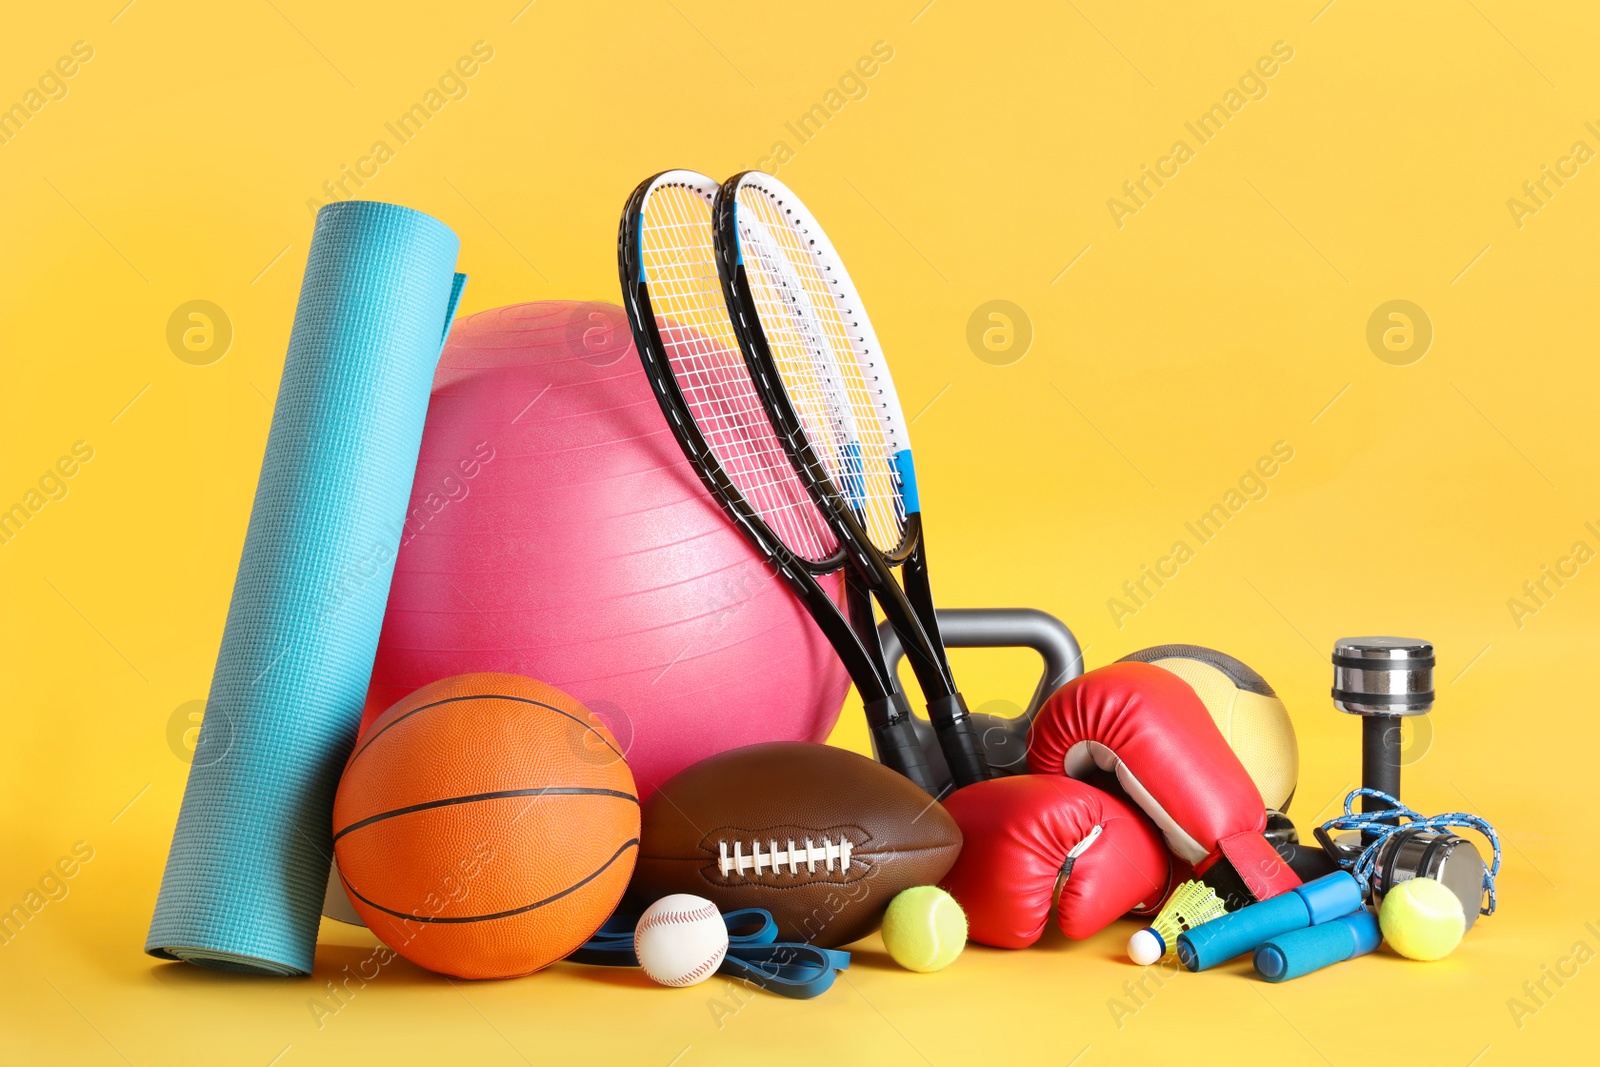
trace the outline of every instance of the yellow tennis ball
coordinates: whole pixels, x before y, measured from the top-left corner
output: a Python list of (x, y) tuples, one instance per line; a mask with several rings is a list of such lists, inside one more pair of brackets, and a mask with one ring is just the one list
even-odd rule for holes
[(921, 973), (937, 971), (951, 964), (963, 951), (967, 938), (967, 919), (959, 904), (947, 892), (934, 886), (919, 886), (902, 891), (890, 903), (882, 922), (882, 937), (889, 954), (902, 967)]
[(1384, 939), (1400, 954), (1414, 960), (1430, 961), (1442, 958), (1454, 950), (1461, 940), (1466, 928), (1464, 908), (1459, 897), (1436, 879), (1417, 877), (1400, 883), (1386, 894), (1380, 907), (1379, 922)]

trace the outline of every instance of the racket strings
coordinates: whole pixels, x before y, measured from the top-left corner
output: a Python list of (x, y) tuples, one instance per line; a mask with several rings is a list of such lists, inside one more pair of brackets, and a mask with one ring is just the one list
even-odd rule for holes
[(763, 189), (742, 185), (738, 192), (740, 242), (753, 299), (775, 366), (810, 442), (841, 495), (850, 503), (874, 547), (891, 553), (903, 540), (906, 518), (895, 454), (907, 446), (895, 440), (888, 426), (881, 387), (862, 361), (860, 334), (826, 275), (827, 268), (792, 214)]
[(838, 542), (800, 482), (767, 417), (734, 336), (715, 267), (709, 195), (686, 185), (666, 184), (650, 192), (642, 208), (640, 249), (645, 283), (672, 373), (701, 435), (731, 481), (787, 548), (809, 562), (820, 562), (837, 553)]

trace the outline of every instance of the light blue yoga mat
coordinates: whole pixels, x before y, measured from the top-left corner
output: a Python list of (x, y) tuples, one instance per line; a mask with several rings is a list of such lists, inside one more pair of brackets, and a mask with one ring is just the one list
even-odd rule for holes
[(149, 954), (218, 968), (286, 975), (309, 974), (332, 854), (331, 812), (338, 779), (358, 728), (419, 451), (432, 379), (466, 277), (454, 272), (460, 241), (447, 226), (420, 212), (384, 203), (349, 201), (327, 205), (318, 213), (282, 379), (206, 710), (146, 947)]

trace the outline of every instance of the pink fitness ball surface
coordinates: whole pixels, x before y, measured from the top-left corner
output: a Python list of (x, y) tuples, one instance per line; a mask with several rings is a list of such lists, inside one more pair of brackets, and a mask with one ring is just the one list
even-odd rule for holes
[[(466, 672), (497, 671), (527, 675), (568, 692), (600, 717), (623, 747), (643, 796), (676, 772), (711, 754), (762, 741), (822, 741), (838, 718), (849, 677), (805, 610), (719, 509), (683, 456), (651, 393), (621, 308), (606, 303), (549, 301), (484, 311), (456, 322), (436, 373), (414, 487), (363, 717), (363, 729), (398, 699), (435, 680)], [(824, 581), (837, 598), (837, 578)]]

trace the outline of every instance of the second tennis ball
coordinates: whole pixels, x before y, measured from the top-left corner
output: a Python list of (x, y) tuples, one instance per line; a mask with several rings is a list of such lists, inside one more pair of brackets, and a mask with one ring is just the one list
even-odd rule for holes
[(913, 971), (925, 973), (940, 970), (952, 963), (963, 951), (967, 938), (967, 919), (959, 904), (945, 891), (933, 886), (919, 886), (902, 891), (890, 903), (882, 923), (882, 936), (889, 954), (901, 966)]
[(1379, 911), (1379, 922), (1384, 939), (1400, 954), (1411, 959), (1429, 961), (1443, 958), (1456, 948), (1465, 932), (1465, 913), (1459, 897), (1450, 889), (1435, 879), (1418, 877), (1400, 883), (1385, 895)]

